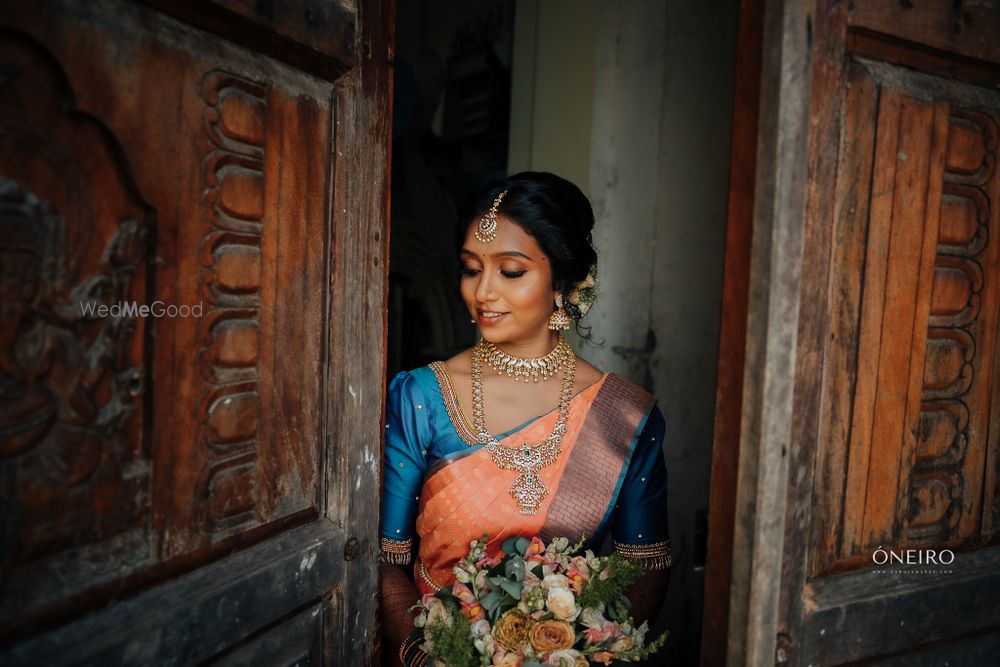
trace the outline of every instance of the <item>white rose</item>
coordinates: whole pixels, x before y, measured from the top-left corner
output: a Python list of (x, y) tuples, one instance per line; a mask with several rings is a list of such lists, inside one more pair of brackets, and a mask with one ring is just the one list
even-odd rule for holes
[(557, 574), (546, 574), (542, 582), (542, 587), (547, 590), (550, 590), (554, 588), (569, 588), (569, 580), (565, 575)]
[(428, 612), (426, 625), (431, 625), (438, 621), (443, 621), (449, 627), (451, 627), (453, 620), (447, 609), (442, 601), (436, 598), (433, 598), (427, 602)]
[(471, 625), (470, 632), (473, 637), (482, 637), (487, 634), (490, 630), (489, 622), (485, 619), (480, 619)]
[(570, 648), (554, 651), (549, 654), (547, 662), (553, 665), (558, 665), (568, 667), (573, 667), (582, 655), (578, 650)]
[(568, 588), (560, 587), (550, 589), (546, 601), (547, 606), (557, 619), (567, 621), (575, 621), (581, 612), (577, 607), (573, 593)]
[(593, 608), (586, 608), (580, 615), (580, 621), (585, 627), (592, 628), (600, 628), (608, 621), (601, 612), (600, 610)]

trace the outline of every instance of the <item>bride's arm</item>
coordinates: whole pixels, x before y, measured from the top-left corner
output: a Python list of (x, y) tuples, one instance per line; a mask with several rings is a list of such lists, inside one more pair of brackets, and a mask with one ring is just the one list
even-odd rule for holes
[(420, 595), (412, 581), (407, 576), (404, 570), (404, 566), (381, 563), (381, 603), (382, 649), (384, 664), (399, 665), (399, 649), (404, 639), (408, 637), (414, 628), (413, 621), (417, 613), (408, 611), (419, 599)]
[(648, 571), (637, 580), (628, 591), (627, 596), (631, 604), (631, 614), (637, 625), (648, 620), (651, 626), (655, 621), (664, 601), (669, 585), (671, 569), (667, 568), (663, 570), (656, 570)]

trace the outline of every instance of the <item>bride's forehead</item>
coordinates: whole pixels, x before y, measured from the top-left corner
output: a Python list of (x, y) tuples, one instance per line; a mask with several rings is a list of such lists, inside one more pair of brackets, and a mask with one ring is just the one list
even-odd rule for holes
[(491, 256), (497, 253), (512, 251), (522, 253), (532, 258), (543, 260), (547, 259), (536, 240), (522, 227), (511, 219), (499, 214), (497, 218), (497, 228), (495, 236), (491, 241), (484, 243), (478, 240), (475, 235), (476, 228), (479, 223), (478, 219), (473, 221), (468, 228), (463, 248), (481, 257)]

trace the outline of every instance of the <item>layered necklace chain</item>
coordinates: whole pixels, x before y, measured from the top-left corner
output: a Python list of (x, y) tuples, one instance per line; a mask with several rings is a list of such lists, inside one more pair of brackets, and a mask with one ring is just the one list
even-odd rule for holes
[(546, 380), (560, 371), (570, 360), (575, 358), (573, 351), (564, 337), (560, 336), (558, 342), (551, 352), (539, 358), (528, 359), (515, 357), (504, 352), (491, 342), (483, 340), (477, 345), (481, 347), (486, 362), (498, 374), (512, 377), (517, 381), (532, 381)]
[[(486, 429), (482, 377), (482, 365), (489, 350), (499, 350), (494, 345), (482, 340), (473, 347), (471, 369), (474, 427), (479, 441), (488, 450), (495, 465), (502, 469), (518, 471), (518, 475), (509, 492), (517, 502), (521, 515), (535, 515), (543, 499), (549, 494), (538, 473), (541, 469), (555, 462), (561, 451), (561, 441), (567, 430), (568, 410), (574, 384), (576, 359), (562, 336), (553, 352), (564, 345), (569, 351), (569, 356), (563, 359), (560, 364), (564, 369), (557, 419), (552, 431), (543, 442), (533, 445), (524, 442), (519, 448), (507, 448)], [(520, 362), (539, 361), (510, 357)]]

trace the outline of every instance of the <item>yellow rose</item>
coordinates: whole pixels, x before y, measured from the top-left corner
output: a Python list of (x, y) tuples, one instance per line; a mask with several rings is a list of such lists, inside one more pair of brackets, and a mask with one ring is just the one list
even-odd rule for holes
[(541, 654), (572, 647), (575, 641), (575, 632), (572, 626), (567, 622), (554, 620), (549, 620), (536, 623), (529, 630), (529, 640), (533, 648)]
[(512, 609), (504, 613), (497, 622), (493, 630), (493, 637), (507, 650), (516, 650), (528, 636), (528, 632), (531, 625), (531, 619), (516, 609)]

